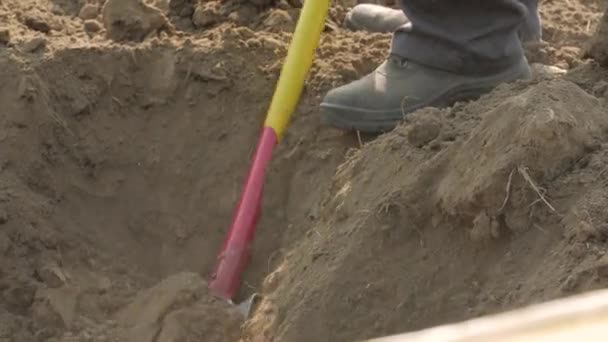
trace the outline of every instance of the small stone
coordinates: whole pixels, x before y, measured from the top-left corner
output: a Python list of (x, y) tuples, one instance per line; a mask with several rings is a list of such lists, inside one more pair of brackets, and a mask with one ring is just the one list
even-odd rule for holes
[(99, 13), (99, 7), (93, 4), (88, 4), (84, 6), (83, 6), (79, 13), (79, 17), (84, 20), (96, 19)]
[(10, 41), (10, 31), (6, 28), (0, 28), (0, 44), (7, 45)]
[(50, 25), (47, 22), (40, 18), (35, 16), (31, 16), (26, 18), (25, 19), (25, 25), (29, 28), (33, 30), (38, 31), (45, 33), (49, 33), (51, 29)]
[(64, 285), (67, 279), (65, 274), (59, 266), (51, 264), (52, 265), (44, 265), (37, 270), (37, 274), (44, 283), (50, 288), (56, 288), (60, 287)]
[(22, 45), (22, 50), (25, 52), (35, 52), (42, 49), (46, 47), (47, 40), (43, 37), (36, 37)]
[(267, 48), (273, 49), (278, 49), (285, 46), (283, 42), (279, 40), (269, 36), (262, 36), (259, 41), (261, 42), (261, 45)]
[(63, 8), (57, 4), (53, 3), (50, 8), (50, 13), (54, 14), (55, 15), (66, 15), (66, 14)]
[(100, 31), (101, 31), (102, 28), (100, 23), (96, 20), (86, 20), (84, 23), (84, 28), (86, 32), (92, 33), (96, 33)]
[(561, 76), (567, 73), (567, 70), (561, 68), (556, 66), (550, 65), (546, 65), (538, 63), (535, 63), (531, 64), (532, 73), (537, 76), (540, 77), (550, 77)]

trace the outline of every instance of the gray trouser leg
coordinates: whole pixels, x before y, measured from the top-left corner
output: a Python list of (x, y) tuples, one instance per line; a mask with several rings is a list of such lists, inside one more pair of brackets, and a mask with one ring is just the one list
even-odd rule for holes
[(528, 8), (535, 8), (538, 0), (400, 0), (404, 12), (411, 22), (398, 30), (393, 37), (392, 53), (430, 67), (446, 70), (461, 74), (485, 74), (499, 72), (511, 66), (522, 58), (523, 50), (517, 32), (528, 13)]
[(522, 32), (522, 41), (540, 41), (542, 37), (542, 31), (540, 18), (538, 14), (538, 0), (518, 0), (525, 5), (528, 11), (525, 21), (525, 28)]

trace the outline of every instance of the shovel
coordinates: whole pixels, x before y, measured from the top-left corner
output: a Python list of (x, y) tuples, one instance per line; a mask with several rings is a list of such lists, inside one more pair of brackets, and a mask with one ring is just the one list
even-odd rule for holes
[[(232, 224), (217, 260), (216, 267), (209, 284), (209, 289), (212, 294), (232, 303), (240, 288), (242, 275), (250, 259), (252, 244), (261, 210), (266, 169), (272, 157), (272, 153), (284, 134), (290, 118), (298, 103), (319, 42), (331, 0), (309, 0), (304, 3), (275, 92), (272, 99), (247, 179), (233, 218)], [(238, 306), (241, 312), (247, 317), (258, 295), (255, 294)]]

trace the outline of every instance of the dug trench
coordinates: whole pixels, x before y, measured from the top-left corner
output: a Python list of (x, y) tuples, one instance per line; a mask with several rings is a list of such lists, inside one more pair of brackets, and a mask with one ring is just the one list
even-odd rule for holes
[[(550, 42), (530, 58), (569, 69), (567, 76), (538, 74), (534, 80), (502, 86), (478, 101), (458, 104), (449, 109), (426, 109), (412, 115), (395, 131), (371, 140), (321, 127), (317, 116), (319, 99), (328, 89), (366, 74), (385, 57), (390, 36), (340, 32), (324, 35), (313, 70), (293, 122), (274, 159), (266, 184), (263, 211), (251, 264), (243, 282), (242, 296), (261, 292), (263, 299), (245, 325), (231, 306), (210, 297), (204, 288), (230, 221), (290, 36), (267, 22), (282, 19), (291, 31), (294, 22), (278, 10), (263, 14), (252, 24), (218, 22), (200, 32), (186, 19), (183, 32), (134, 44), (115, 43), (98, 35), (78, 35), (79, 20), (56, 14), (41, 18), (61, 21), (69, 32), (41, 40), (17, 22), (0, 47), (0, 261), (0, 338), (9, 341), (279, 341), (351, 341), (461, 320), (605, 286), (608, 281), (608, 217), (605, 212), (608, 189), (607, 71), (593, 62), (581, 60), (580, 48), (571, 46), (591, 33), (559, 20), (580, 20), (577, 15), (560, 16), (563, 3), (549, 1), (543, 9)], [(588, 13), (597, 23), (599, 6), (576, 0), (565, 13)], [(596, 41), (590, 55), (604, 64), (605, 47)], [(70, 11), (79, 12), (79, 3), (66, 1)]]
[[(19, 341), (62, 336), (65, 331), (90, 331), (95, 341), (101, 340), (94, 326), (120, 313), (138, 291), (172, 274), (188, 271), (201, 274), (197, 292), (211, 272), (230, 221), (279, 69), (260, 70), (275, 49), (286, 49), (283, 41), (271, 48), (259, 47), (252, 53), (239, 43), (251, 32), (229, 29), (215, 32), (222, 39), (202, 39), (195, 43), (151, 43), (136, 47), (106, 46), (73, 46), (55, 51), (52, 58), (42, 59), (3, 53), (0, 62), (0, 101), (3, 105), (1, 144), (1, 253), (2, 325), (0, 336)], [(318, 203), (347, 147), (355, 142), (351, 136), (320, 130), (314, 112), (315, 96), (309, 96), (300, 107), (291, 132), (284, 138), (268, 176), (263, 212), (252, 262), (243, 282), (243, 295), (259, 292), (262, 280), (280, 261), (286, 249), (316, 217)], [(174, 292), (180, 292), (193, 278), (178, 278)], [(135, 316), (154, 309), (143, 307)], [(148, 329), (157, 333), (158, 325)]]

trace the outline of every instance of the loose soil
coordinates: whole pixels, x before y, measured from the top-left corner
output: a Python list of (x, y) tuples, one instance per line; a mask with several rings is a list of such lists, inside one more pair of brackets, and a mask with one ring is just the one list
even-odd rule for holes
[(546, 42), (529, 50), (530, 60), (569, 70), (567, 76), (540, 74), (532, 81), (505, 85), (476, 102), (458, 104), (449, 109), (425, 109), (412, 115), (394, 132), (377, 137), (362, 137), (319, 126), (317, 104), (328, 89), (356, 79), (373, 70), (386, 56), (391, 36), (346, 32), (340, 24), (352, 1), (337, 1), (333, 6), (303, 99), (270, 168), (253, 261), (245, 276), (241, 297), (260, 292), (264, 298), (245, 325), (233, 307), (209, 296), (205, 285), (229, 223), (299, 12), (298, 1), (168, 1), (0, 0), (0, 227), (0, 341), (250, 341), (346, 341), (404, 331), (464, 319), (604, 286), (608, 280), (606, 194), (608, 190), (608, 119), (604, 115), (608, 93), (607, 71), (583, 58), (584, 51), (601, 61), (603, 40), (587, 46), (604, 10), (598, 0), (549, 0), (542, 2)]

